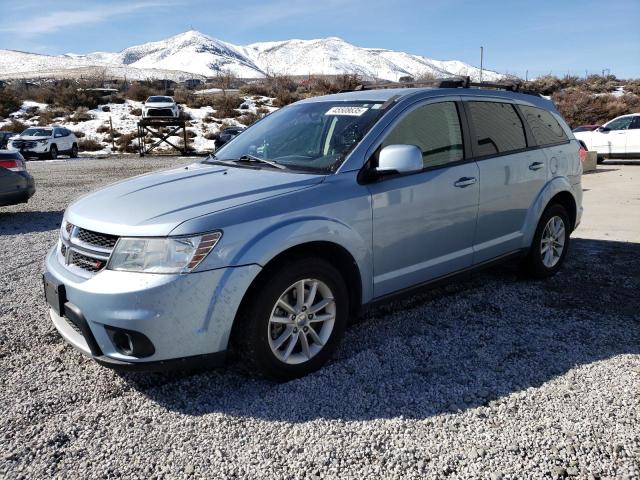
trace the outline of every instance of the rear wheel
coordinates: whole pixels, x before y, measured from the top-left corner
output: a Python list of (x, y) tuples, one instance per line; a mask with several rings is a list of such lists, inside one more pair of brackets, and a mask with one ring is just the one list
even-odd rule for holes
[(565, 208), (559, 204), (555, 204), (548, 207), (543, 214), (538, 224), (531, 247), (525, 262), (525, 267), (529, 274), (535, 278), (544, 278), (554, 274), (560, 269), (568, 251), (570, 240), (570, 227), (569, 216)]
[(289, 262), (267, 274), (257, 286), (248, 292), (249, 297), (239, 319), (239, 324), (233, 333), (240, 350), (240, 354), (262, 374), (278, 380), (287, 380), (303, 376), (320, 368), (331, 356), (337, 347), (345, 329), (349, 310), (347, 289), (341, 274), (327, 261), (311, 258)]
[(49, 159), (57, 159), (58, 154), (57, 147), (54, 145), (52, 145), (50, 149), (49, 155)]

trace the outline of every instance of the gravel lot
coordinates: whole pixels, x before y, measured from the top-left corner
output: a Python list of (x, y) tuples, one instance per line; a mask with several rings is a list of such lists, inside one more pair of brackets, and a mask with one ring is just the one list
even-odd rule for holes
[[(29, 163), (39, 191), (28, 205), (0, 209), (0, 477), (14, 478), (366, 478), (632, 478), (640, 476), (640, 244), (576, 237), (565, 269), (555, 278), (540, 283), (520, 279), (514, 266), (507, 265), (372, 311), (349, 330), (335, 360), (316, 374), (281, 385), (252, 377), (237, 363), (205, 373), (121, 374), (102, 368), (65, 344), (51, 325), (42, 297), (40, 277), (45, 250), (55, 242), (64, 207), (76, 196), (117, 179), (180, 163), (185, 159), (130, 159)], [(635, 175), (634, 203), (640, 204), (640, 166), (607, 166), (607, 172), (586, 176), (592, 190), (608, 175)], [(640, 214), (624, 221), (640, 225)]]

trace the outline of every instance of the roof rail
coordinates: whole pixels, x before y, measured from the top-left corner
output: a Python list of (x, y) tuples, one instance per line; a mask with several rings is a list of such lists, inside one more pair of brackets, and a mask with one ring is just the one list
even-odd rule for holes
[(502, 90), (515, 92), (539, 96), (539, 93), (520, 88), (522, 85), (520, 81), (504, 83), (488, 82), (472, 82), (469, 76), (461, 78), (452, 78), (442, 79), (425, 82), (388, 82), (361, 84), (355, 87), (352, 91), (373, 90), (377, 89), (404, 88), (428, 87), (435, 88), (478, 88)]

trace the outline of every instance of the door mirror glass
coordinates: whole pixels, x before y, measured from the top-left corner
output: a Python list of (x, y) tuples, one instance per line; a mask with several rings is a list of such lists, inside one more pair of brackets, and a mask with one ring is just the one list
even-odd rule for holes
[(610, 131), (610, 129), (609, 128), (605, 126), (602, 126), (597, 129), (597, 130), (602, 133), (606, 133)]
[(423, 170), (423, 158), (421, 150), (416, 145), (405, 145), (397, 144), (395, 145), (389, 145), (385, 147), (380, 151), (378, 163), (377, 172), (386, 174), (395, 173), (409, 173)]

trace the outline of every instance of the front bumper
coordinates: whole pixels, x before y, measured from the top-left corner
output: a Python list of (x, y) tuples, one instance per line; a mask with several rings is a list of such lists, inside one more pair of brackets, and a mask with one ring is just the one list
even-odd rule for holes
[[(219, 269), (180, 275), (149, 274), (104, 270), (88, 279), (77, 276), (59, 262), (54, 247), (46, 257), (46, 275), (63, 285), (65, 293), (64, 315), (60, 316), (51, 308), (50, 315), (55, 327), (64, 339), (78, 350), (104, 365), (116, 368), (145, 369), (188, 368), (202, 362), (219, 363), (224, 357), (235, 316), (245, 292), (260, 270), (258, 265)], [(153, 345), (153, 353), (143, 358), (124, 354), (115, 344), (109, 329), (121, 329), (140, 333), (148, 338)]]

